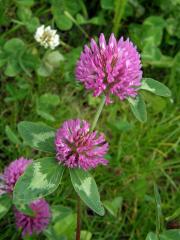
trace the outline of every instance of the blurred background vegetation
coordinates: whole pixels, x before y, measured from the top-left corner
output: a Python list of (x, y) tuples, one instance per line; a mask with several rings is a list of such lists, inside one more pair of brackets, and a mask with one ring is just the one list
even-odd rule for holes
[[(74, 73), (75, 65), (84, 44), (89, 42), (90, 37), (97, 38), (102, 31), (108, 39), (112, 31), (118, 37), (123, 36), (132, 40), (137, 46), (142, 58), (144, 77), (151, 77), (166, 84), (172, 91), (172, 96), (170, 100), (143, 92), (148, 108), (148, 121), (144, 124), (137, 122), (130, 111), (127, 103), (116, 100), (115, 103), (106, 107), (98, 124), (98, 129), (105, 133), (110, 144), (110, 150), (108, 155), (109, 163), (108, 168), (100, 167), (92, 173), (95, 177), (101, 193), (101, 198), (107, 209), (105, 217), (99, 217), (84, 207), (82, 221), (82, 240), (144, 240), (149, 232), (167, 229), (180, 228), (180, 194), (179, 190), (180, 172), (179, 147), (180, 123), (179, 106), (180, 94), (180, 0), (75, 0), (0, 0), (0, 122), (0, 130), (1, 134), (0, 143), (0, 173), (6, 164), (23, 155), (24, 157), (37, 159), (43, 155), (24, 146), (17, 132), (17, 123), (22, 120), (37, 121), (43, 122), (58, 128), (64, 120), (72, 118), (82, 118), (91, 122), (101, 99), (92, 97), (75, 78)], [(73, 239), (72, 235), (75, 229), (76, 220), (75, 209), (75, 194), (73, 190), (67, 173), (59, 190), (47, 198), (52, 206), (53, 212), (52, 229), (48, 229), (44, 235), (31, 239)], [(61, 45), (53, 52), (47, 51), (36, 43), (34, 39), (34, 32), (40, 24), (49, 25), (57, 29), (61, 39)], [(19, 233), (15, 231), (15, 226), (11, 211), (7, 216), (0, 220), (0, 239), (19, 239)], [(154, 182), (157, 186), (161, 201), (160, 205), (162, 212), (158, 221), (157, 216), (157, 203), (154, 196)], [(161, 238), (176, 240), (180, 239), (176, 233), (175, 238)], [(150, 237), (146, 240), (156, 239)]]

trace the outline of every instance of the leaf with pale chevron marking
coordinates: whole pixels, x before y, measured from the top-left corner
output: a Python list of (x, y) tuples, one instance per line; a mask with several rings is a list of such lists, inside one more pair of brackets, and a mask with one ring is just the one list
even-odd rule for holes
[(96, 183), (94, 179), (88, 172), (81, 169), (70, 169), (70, 172), (71, 180), (75, 190), (80, 197), (88, 207), (101, 216), (105, 215), (104, 214), (104, 209), (101, 203), (100, 198), (100, 197)]
[(7, 194), (2, 194), (4, 195), (0, 195), (0, 219), (7, 213), (10, 208), (12, 204), (12, 200), (11, 199)]
[(57, 162), (55, 158), (51, 157), (49, 157), (45, 158), (39, 159), (35, 161), (29, 166), (28, 167), (25, 172), (19, 179), (16, 184), (14, 189), (13, 198), (14, 204), (19, 206), (21, 204), (27, 204), (31, 202), (36, 199), (43, 197), (55, 191), (59, 185), (60, 184), (64, 169), (64, 167)]
[(142, 81), (140, 89), (148, 91), (153, 93), (159, 96), (166, 97), (171, 97), (171, 92), (169, 88), (167, 87), (162, 83), (151, 78), (143, 78)]
[(44, 124), (38, 123), (36, 123), (25, 121), (18, 123), (18, 130), (25, 143), (33, 148), (37, 149), (42, 151), (55, 153), (55, 146), (54, 142), (55, 134), (55, 129), (50, 127)]

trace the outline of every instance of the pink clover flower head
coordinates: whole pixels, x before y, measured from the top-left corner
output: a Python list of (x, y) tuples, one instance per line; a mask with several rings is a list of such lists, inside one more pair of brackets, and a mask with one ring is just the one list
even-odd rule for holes
[(55, 141), (56, 151), (56, 157), (58, 161), (62, 163), (66, 166), (70, 168), (81, 168), (85, 170), (90, 170), (88, 169), (94, 168), (101, 164), (103, 165), (107, 165), (107, 160), (104, 159), (104, 155), (108, 152), (108, 144), (105, 140), (104, 134), (98, 134), (96, 130), (91, 133), (89, 123), (84, 120), (74, 119), (76, 120), (69, 120), (64, 122), (61, 128), (57, 130)]
[(16, 223), (17, 228), (22, 230), (22, 236), (28, 235), (37, 234), (41, 233), (48, 225), (50, 220), (51, 215), (49, 205), (44, 199), (40, 199), (33, 201), (30, 205), (30, 207), (33, 211), (34, 212), (34, 216), (28, 216), (16, 209), (13, 211), (15, 211), (15, 215)]
[(106, 104), (111, 103), (110, 96), (112, 94), (118, 96), (120, 100), (124, 100), (129, 97), (136, 97), (138, 90), (138, 88), (141, 84), (142, 75), (140, 55), (136, 48), (133, 44), (129, 39), (125, 40), (122, 37), (117, 41), (113, 33), (112, 33), (107, 44), (103, 33), (99, 38), (99, 46), (93, 38), (90, 43), (90, 48), (85, 44), (84, 50), (81, 55), (76, 67), (76, 78), (85, 85), (85, 88), (93, 91), (93, 96), (100, 96), (103, 92), (106, 96)]
[(12, 192), (15, 185), (20, 176), (22, 175), (28, 166), (29, 165), (32, 163), (32, 160), (30, 160), (26, 159), (22, 157), (12, 162), (5, 168), (3, 176), (3, 180), (6, 187), (6, 191), (10, 193)]

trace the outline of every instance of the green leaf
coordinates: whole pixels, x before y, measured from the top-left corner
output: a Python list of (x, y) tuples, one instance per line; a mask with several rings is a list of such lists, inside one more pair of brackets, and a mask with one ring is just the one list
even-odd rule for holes
[(76, 168), (78, 169), (70, 169), (70, 174), (72, 183), (75, 190), (80, 197), (85, 203), (85, 204), (95, 212), (101, 216), (105, 215), (104, 214), (104, 209), (101, 203), (100, 198), (100, 197), (96, 183), (93, 177), (86, 171)]
[(65, 60), (64, 59), (64, 58), (62, 54), (58, 51), (52, 51), (54, 52), (50, 52), (46, 54), (43, 60), (52, 66), (56, 68), (60, 66), (60, 62)]
[(47, 235), (49, 240), (61, 240), (74, 239), (74, 235), (76, 227), (76, 218), (77, 218), (76, 214), (73, 213), (72, 209), (68, 207), (64, 207), (63, 205), (55, 205), (51, 207), (52, 218), (51, 223), (48, 228), (49, 229), (45, 230), (45, 234)]
[(55, 117), (48, 112), (45, 111), (38, 108), (36, 110), (37, 114), (48, 121), (54, 122), (56, 120)]
[(31, 12), (30, 8), (24, 6), (20, 6), (18, 9), (17, 14), (19, 18), (23, 23), (26, 27), (28, 31), (32, 33), (35, 32), (35, 31), (39, 25), (39, 19), (35, 17), (32, 16), (32, 10)]
[(99, 15), (88, 20), (87, 23), (88, 23), (101, 26), (106, 26), (106, 24), (107, 24), (105, 19), (103, 15), (104, 14), (99, 14)]
[(25, 44), (21, 39), (17, 38), (12, 38), (4, 44), (4, 46), (2, 52), (0, 52), (0, 59), (1, 57), (0, 64), (1, 66), (6, 64), (5, 69), (5, 74), (8, 76), (13, 77), (23, 70), (30, 78), (31, 76), (29, 69), (34, 69), (37, 67), (38, 61), (39, 60), (37, 56), (36, 57), (28, 50), (27, 49)]
[(76, 17), (77, 23), (81, 25), (86, 24), (92, 24), (101, 26), (102, 25), (106, 25), (106, 20), (105, 22), (104, 16), (103, 14), (99, 14), (99, 15), (94, 17), (90, 19), (86, 19), (83, 15), (79, 14), (77, 14)]
[(146, 122), (147, 120), (147, 115), (146, 106), (144, 101), (141, 95), (139, 94), (135, 99), (131, 98), (128, 98), (128, 100), (130, 104), (131, 109), (135, 117), (141, 122)]
[(81, 230), (81, 240), (91, 240), (92, 238), (92, 233), (88, 231), (83, 230), (82, 232)]
[(23, 69), (26, 73), (27, 71), (28, 70), (36, 70), (39, 65), (40, 65), (40, 61), (38, 55), (33, 53), (32, 51), (28, 50), (27, 51), (23, 53), (19, 59), (19, 63), (21, 64), (22, 71)]
[(53, 66), (49, 64), (42, 61), (42, 62), (38, 69), (37, 68), (37, 73), (39, 76), (46, 77), (50, 76), (53, 71)]
[(151, 106), (152, 109), (155, 114), (162, 112), (163, 112), (166, 107), (168, 100), (167, 102), (167, 98), (163, 98), (159, 96), (153, 94), (147, 91), (145, 91), (142, 93), (144, 98), (147, 103), (148, 101), (148, 105)]
[(45, 119), (49, 121), (55, 121), (55, 117), (54, 116), (53, 111), (55, 111), (57, 106), (59, 105), (60, 101), (59, 96), (54, 94), (48, 93), (46, 93), (42, 95), (37, 99), (37, 104), (36, 108), (37, 114), (44, 118)]
[(143, 78), (142, 81), (141, 88), (140, 86), (141, 89), (149, 91), (159, 96), (168, 97), (172, 96), (171, 95), (171, 92), (168, 87), (167, 87), (162, 83), (150, 78)]
[(34, 200), (45, 196), (55, 191), (59, 185), (61, 181), (64, 169), (63, 165), (59, 165), (56, 159), (52, 157), (48, 157), (40, 159), (39, 159), (35, 161), (30, 165), (28, 167), (25, 172), (19, 179), (16, 184), (14, 188), (13, 199), (14, 204), (18, 206), (21, 204), (28, 204)]
[(37, 70), (38, 75), (45, 77), (50, 76), (54, 69), (55, 68), (56, 68), (60, 66), (60, 62), (65, 60), (64, 59), (64, 58), (62, 54), (58, 51), (54, 51), (52, 52), (47, 52), (44, 56), (42, 61), (41, 64)]
[(47, 237), (46, 240), (68, 240), (66, 238), (62, 237), (57, 237), (55, 232), (52, 226), (53, 225), (49, 225), (49, 227), (43, 231), (43, 235), (45, 235)]
[(173, 66), (173, 58), (169, 56), (167, 56), (162, 54), (160, 49), (157, 47), (151, 44), (148, 43), (144, 45), (142, 54), (141, 55), (144, 67), (145, 66), (149, 65), (147, 64), (154, 65), (152, 66), (163, 68), (161, 67), (170, 68)]
[(172, 229), (174, 230), (170, 230), (164, 231), (161, 235), (160, 233), (158, 238), (156, 234), (152, 232), (148, 233), (148, 234), (145, 240), (179, 240), (180, 238), (180, 229)]
[(101, 7), (104, 9), (109, 10), (113, 10), (114, 8), (114, 0), (101, 0)]
[(44, 94), (39, 97), (39, 103), (41, 106), (45, 105), (50, 107), (53, 108), (51, 107), (55, 107), (60, 103), (60, 99), (58, 95), (49, 93), (46, 93)]
[(4, 49), (6, 52), (14, 55), (14, 54), (19, 52), (20, 51), (24, 50), (25, 48), (25, 44), (21, 39), (17, 38), (13, 38), (11, 39), (5, 43), (4, 48)]
[(103, 202), (103, 203), (105, 207), (112, 216), (117, 217), (118, 211), (121, 209), (122, 205), (122, 201), (123, 201), (122, 197), (117, 197), (111, 200), (107, 200)]
[(7, 65), (5, 69), (5, 75), (11, 77), (13, 77), (17, 75), (21, 70), (21, 69), (16, 58), (12, 58), (14, 57), (13, 55), (11, 59), (8, 60)]
[(129, 32), (130, 38), (136, 45), (139, 49), (142, 49), (143, 45), (143, 42), (141, 37), (142, 35), (142, 25), (134, 23), (131, 23), (128, 28)]
[(161, 57), (161, 53), (159, 48), (157, 48), (161, 43), (163, 35), (163, 31), (166, 25), (166, 23), (164, 19), (160, 16), (151, 16), (147, 18), (146, 18), (143, 24), (134, 24), (136, 23), (131, 24), (129, 29), (130, 31), (130, 35), (132, 39), (141, 50), (143, 50), (143, 58), (147, 59), (156, 60)]
[(0, 219), (7, 213), (10, 208), (12, 204), (11, 198), (6, 194), (2, 194), (4, 195), (0, 195)]
[(34, 2), (34, 0), (16, 0), (17, 5), (28, 7), (29, 7), (33, 6)]
[(32, 16), (32, 10), (31, 12), (30, 8), (22, 6), (18, 7), (17, 11), (17, 15), (20, 20), (24, 23), (30, 20)]
[(145, 240), (159, 240), (156, 235), (155, 233), (152, 232), (148, 233), (148, 234)]
[(113, 130), (117, 132), (117, 131), (126, 132), (131, 131), (133, 128), (134, 127), (133, 124), (129, 123), (128, 121), (120, 120), (119, 119), (113, 120), (111, 119), (108, 123), (109, 127)]
[(58, 220), (63, 218), (73, 213), (72, 209), (70, 207), (66, 207), (62, 205), (54, 205), (51, 207), (52, 219), (52, 223), (56, 223), (57, 221)]
[(179, 240), (180, 238), (180, 229), (171, 229), (173, 230), (169, 230), (165, 231), (161, 234), (160, 235), (160, 240)]
[(27, 145), (31, 146), (31, 147), (42, 151), (55, 153), (54, 137), (55, 139), (55, 129), (51, 128), (51, 127), (44, 124), (38, 123), (36, 123), (25, 121), (18, 123), (18, 130), (21, 136)]
[(54, 13), (56, 23), (60, 30), (65, 31), (69, 30), (71, 29), (73, 24), (71, 20), (64, 15), (64, 13), (63, 13), (60, 15), (58, 15), (58, 12), (57, 14), (55, 10)]
[(35, 213), (27, 204), (17, 203), (16, 206), (17, 209), (23, 213), (29, 216), (35, 216)]
[(20, 143), (21, 145), (21, 142), (14, 132), (12, 130), (8, 125), (6, 125), (5, 130), (6, 134), (10, 141), (14, 143), (19, 145)]
[(158, 62), (161, 60), (162, 56), (161, 50), (157, 47), (155, 46), (150, 43), (146, 43), (143, 47), (142, 58), (143, 61), (146, 61), (153, 62), (151, 61)]
[(166, 217), (166, 221), (171, 221), (175, 219), (180, 216), (180, 208), (178, 208), (172, 213), (174, 214), (169, 215), (171, 216)]
[(58, 219), (60, 220), (57, 220), (53, 227), (55, 232), (56, 236), (60, 237), (64, 236), (68, 237), (65, 239), (74, 239), (73, 237), (76, 227), (76, 219), (77, 217), (75, 213), (69, 213), (69, 214), (61, 218)]
[(142, 37), (144, 44), (149, 43), (154, 45), (155, 46), (159, 46), (161, 43), (163, 34), (163, 30), (166, 24), (165, 20), (160, 16), (151, 16), (147, 18), (146, 18), (142, 26)]
[(73, 17), (81, 8), (81, 3), (80, 5), (78, 1), (71, 0), (52, 0), (52, 12), (56, 23), (58, 27), (58, 28), (64, 31), (69, 30), (72, 28), (73, 22), (63, 13), (66, 11), (70, 13)]
[(38, 27), (40, 25), (39, 20), (37, 17), (32, 17), (29, 22), (26, 22), (26, 26), (28, 31), (31, 33), (35, 32), (35, 31)]
[(12, 83), (7, 83), (5, 87), (6, 87), (6, 90), (8, 94), (6, 95), (9, 96), (5, 98), (5, 101), (8, 102), (23, 100), (27, 95), (28, 97), (28, 89), (23, 89), (19, 87), (17, 83), (16, 84), (16, 85)]

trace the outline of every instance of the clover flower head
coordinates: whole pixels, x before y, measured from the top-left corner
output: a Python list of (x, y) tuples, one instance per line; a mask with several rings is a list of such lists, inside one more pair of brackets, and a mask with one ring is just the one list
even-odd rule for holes
[(30, 160), (26, 159), (22, 157), (12, 162), (5, 168), (4, 173), (2, 176), (2, 177), (6, 191), (7, 192), (11, 193), (12, 192), (15, 185), (20, 176), (23, 174), (26, 169), (32, 162), (32, 160)]
[(76, 73), (76, 78), (85, 85), (85, 88), (93, 91), (93, 96), (100, 96), (103, 92), (106, 96), (106, 105), (112, 102), (110, 98), (110, 94), (116, 95), (121, 101), (129, 97), (136, 97), (138, 90), (138, 88), (141, 84), (142, 75), (140, 55), (136, 48), (133, 44), (129, 39), (125, 40), (122, 37), (117, 41), (113, 33), (112, 33), (107, 44), (103, 34), (100, 35), (98, 45), (93, 38), (90, 43), (90, 48), (85, 44), (84, 50), (81, 54), (79, 61), (77, 62)]
[(16, 223), (17, 228), (22, 230), (22, 236), (28, 235), (37, 234), (41, 233), (48, 225), (50, 220), (51, 215), (49, 206), (47, 202), (43, 199), (39, 199), (34, 201), (30, 204), (30, 207), (33, 211), (34, 212), (34, 216), (30, 216), (26, 215), (15, 208), (14, 210)]
[(38, 27), (34, 36), (35, 40), (40, 43), (40, 45), (44, 46), (46, 48), (55, 49), (60, 43), (59, 36), (56, 32), (58, 31), (56, 30), (52, 30), (50, 26), (45, 27), (43, 24), (42, 26)]
[(64, 122), (61, 128), (57, 130), (55, 141), (56, 151), (56, 156), (57, 160), (66, 166), (70, 168), (81, 168), (85, 170), (90, 170), (88, 169), (94, 168), (101, 164), (106, 165), (108, 161), (104, 159), (104, 155), (108, 152), (108, 144), (105, 140), (104, 134), (98, 134), (96, 130), (91, 133), (89, 123), (84, 120), (74, 119), (76, 120), (69, 120)]

